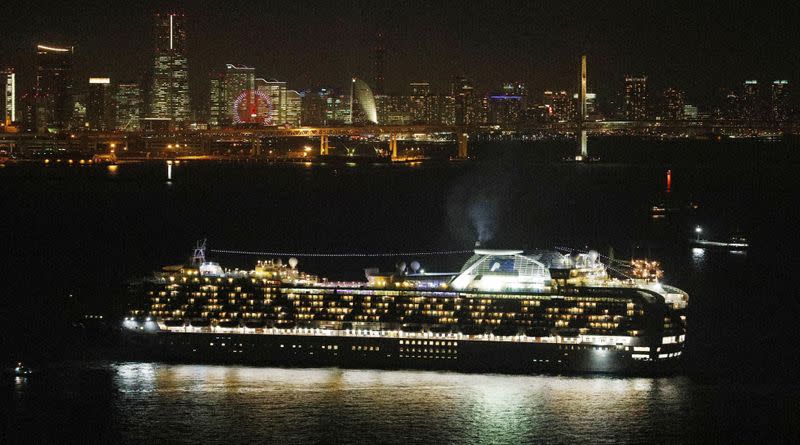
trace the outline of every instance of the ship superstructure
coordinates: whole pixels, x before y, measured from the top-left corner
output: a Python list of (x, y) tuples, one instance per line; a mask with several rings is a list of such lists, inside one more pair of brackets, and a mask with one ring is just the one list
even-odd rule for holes
[(214, 262), (166, 268), (142, 285), (139, 302), (123, 325), (161, 358), (197, 361), (231, 361), (268, 364), (430, 368), (524, 372), (547, 370), (614, 372), (669, 369), (680, 359), (685, 341), (687, 293), (661, 283), (656, 263), (637, 264), (635, 277), (614, 277), (596, 252), (565, 254), (554, 251), (535, 251), (476, 249), (458, 273), (425, 273), (415, 261), (409, 271), (404, 264), (389, 274), (368, 268), (365, 281), (344, 282), (330, 281), (299, 271), (297, 259), (259, 261), (252, 270), (226, 270)]

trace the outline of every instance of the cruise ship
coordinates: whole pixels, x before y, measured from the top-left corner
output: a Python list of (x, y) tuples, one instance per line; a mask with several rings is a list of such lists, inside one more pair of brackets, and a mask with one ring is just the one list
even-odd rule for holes
[(577, 252), (477, 249), (457, 273), (425, 273), (416, 260), (408, 267), (403, 263), (389, 273), (367, 268), (364, 280), (351, 282), (331, 281), (300, 271), (297, 258), (258, 261), (252, 270), (227, 269), (204, 259), (203, 251), (185, 266), (168, 266), (136, 286), (136, 302), (123, 322), (129, 351), (146, 359), (206, 363), (236, 363), (277, 366), (319, 366), (435, 369), (474, 372), (532, 373), (537, 372), (580, 372), (649, 374), (674, 372), (679, 368), (686, 338), (687, 293), (663, 283), (659, 263), (642, 260), (626, 263), (627, 269), (620, 269), (618, 260), (607, 260), (594, 251)]

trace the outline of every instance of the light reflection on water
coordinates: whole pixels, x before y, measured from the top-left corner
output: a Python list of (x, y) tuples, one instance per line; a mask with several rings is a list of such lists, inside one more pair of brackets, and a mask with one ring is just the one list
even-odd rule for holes
[[(590, 437), (596, 442), (614, 442), (622, 434), (630, 440), (643, 440), (657, 428), (661, 437), (670, 437), (671, 423), (681, 417), (688, 407), (684, 379), (617, 378), (601, 376), (521, 376), (445, 373), (441, 372), (262, 368), (227, 366), (120, 364), (116, 367), (115, 383), (121, 395), (115, 406), (123, 413), (133, 407), (157, 406), (158, 410), (138, 409), (136, 416), (122, 415), (122, 435), (136, 437), (155, 424), (165, 433), (164, 439), (181, 440), (179, 435), (172, 437), (170, 431), (192, 431), (193, 438), (247, 440), (281, 437), (283, 441), (379, 441), (383, 443), (403, 442), (409, 437), (428, 442), (528, 442), (532, 440), (559, 441)], [(219, 423), (246, 425), (223, 436), (224, 427)], [(202, 418), (206, 426), (200, 429), (194, 422)], [(627, 428), (632, 422), (640, 427)]]

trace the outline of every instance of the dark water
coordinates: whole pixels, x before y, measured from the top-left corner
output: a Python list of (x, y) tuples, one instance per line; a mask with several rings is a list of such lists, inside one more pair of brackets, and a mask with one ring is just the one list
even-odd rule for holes
[[(0, 231), (2, 235), (3, 358), (21, 357), (47, 368), (40, 377), (24, 382), (3, 381), (3, 433), (14, 441), (88, 439), (131, 442), (154, 438), (164, 441), (315, 442), (408, 442), (479, 443), (596, 441), (601, 442), (795, 441), (800, 438), (800, 399), (797, 321), (800, 317), (797, 286), (797, 142), (650, 142), (610, 139), (593, 141), (592, 148), (611, 163), (581, 165), (546, 163), (571, 151), (571, 144), (486, 143), (475, 150), (480, 161), (461, 165), (437, 163), (414, 166), (268, 166), (251, 163), (193, 163), (177, 166), (170, 185), (163, 165), (122, 165), (117, 168), (10, 165), (0, 169)], [(480, 235), (492, 246), (515, 247), (588, 246), (624, 258), (644, 255), (663, 261), (668, 281), (691, 294), (685, 374), (659, 379), (600, 377), (468, 375), (401, 371), (299, 370), (81, 362), (68, 321), (84, 313), (122, 314), (126, 305), (126, 281), (164, 265), (183, 262), (197, 239), (208, 238), (211, 248), (256, 250), (352, 252), (403, 251), (469, 248)], [(334, 278), (361, 278), (364, 266), (391, 267), (398, 259), (300, 259), (302, 269)], [(699, 224), (708, 238), (723, 239), (736, 230), (748, 234), (754, 247), (746, 254), (693, 249), (685, 242)], [(658, 201), (683, 202), (699, 201), (698, 211), (655, 222), (648, 208)], [(427, 271), (459, 268), (465, 256), (420, 258)], [(254, 259), (215, 255), (224, 265), (249, 267)], [(673, 171), (673, 191), (664, 195), (664, 171)]]

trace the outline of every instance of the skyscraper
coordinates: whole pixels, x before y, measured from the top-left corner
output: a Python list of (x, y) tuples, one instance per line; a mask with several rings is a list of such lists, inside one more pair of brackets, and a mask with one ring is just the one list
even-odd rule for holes
[(301, 125), (301, 97), (300, 93), (294, 90), (286, 90), (286, 99), (284, 117), (284, 123), (294, 127), (297, 127)]
[(255, 69), (242, 65), (226, 64), (225, 71), (210, 74), (209, 118), (208, 123), (212, 126), (221, 126), (230, 125), (240, 121), (242, 116), (246, 116), (256, 103), (256, 88)]
[(455, 125), (480, 125), (486, 123), (488, 116), (488, 96), (480, 94), (476, 94), (474, 86), (471, 80), (462, 76), (455, 76), (451, 83), (451, 94), (455, 99)]
[(139, 129), (142, 110), (142, 95), (139, 83), (119, 83), (116, 90), (115, 99), (116, 110), (115, 117), (116, 129), (124, 131), (135, 131)]
[(548, 107), (548, 112), (551, 120), (560, 121), (565, 121), (573, 119), (576, 113), (575, 104), (566, 91), (548, 91), (543, 92), (543, 104)]
[(787, 80), (777, 80), (772, 83), (771, 100), (771, 107), (772, 117), (775, 121), (782, 122), (786, 121), (789, 116), (789, 109), (790, 95), (789, 84)]
[(759, 119), (762, 116), (759, 116), (760, 103), (759, 96), (759, 86), (757, 80), (745, 80), (743, 86), (741, 100), (741, 104), (742, 118), (749, 120)]
[(627, 120), (645, 120), (647, 117), (647, 76), (625, 76), (624, 106), (624, 115)]
[(326, 124), (326, 99), (327, 91), (323, 89), (317, 92), (310, 90), (305, 91), (302, 95), (301, 102), (301, 123), (304, 125), (318, 126)]
[(185, 17), (181, 14), (155, 14), (155, 42), (153, 68), (153, 77), (149, 105), (149, 116), (155, 118), (170, 119), (179, 124), (188, 121), (190, 116), (190, 102), (188, 76), (188, 63), (186, 45)]
[(114, 116), (111, 97), (111, 82), (109, 77), (91, 77), (89, 80), (89, 89), (86, 107), (86, 121), (90, 129), (101, 131), (107, 131), (114, 128)]
[(280, 81), (274, 79), (268, 80), (260, 78), (255, 80), (256, 90), (266, 94), (269, 99), (269, 103), (263, 103), (262, 109), (259, 113), (266, 112), (270, 117), (268, 122), (272, 125), (281, 125), (286, 123), (287, 99), (287, 93), (286, 82)]
[(408, 98), (409, 115), (411, 122), (432, 124), (433, 118), (433, 107), (434, 99), (431, 95), (430, 82), (422, 81), (424, 82), (412, 82), (409, 84), (410, 90), (410, 95)]
[(0, 69), (0, 91), (2, 91), (2, 109), (0, 109), (0, 116), (3, 125), (9, 125), (13, 122), (17, 122), (16, 111), (16, 77), (15, 70), (10, 67)]
[(662, 113), (662, 118), (669, 120), (679, 120), (683, 118), (683, 114), (685, 102), (685, 96), (683, 91), (673, 88), (667, 88), (664, 92), (664, 109)]
[(36, 78), (34, 92), (34, 106), (33, 115), (36, 132), (45, 132), (49, 129), (56, 131), (61, 130), (67, 127), (72, 111), (72, 92), (73, 46), (59, 46), (39, 44), (36, 48)]
[(226, 110), (225, 103), (224, 78), (224, 72), (212, 72), (209, 76), (209, 93), (208, 116), (207, 122), (209, 126), (216, 127), (224, 124)]
[(411, 96), (427, 96), (431, 94), (430, 83), (426, 81), (422, 81), (418, 82), (412, 82), (409, 84)]

